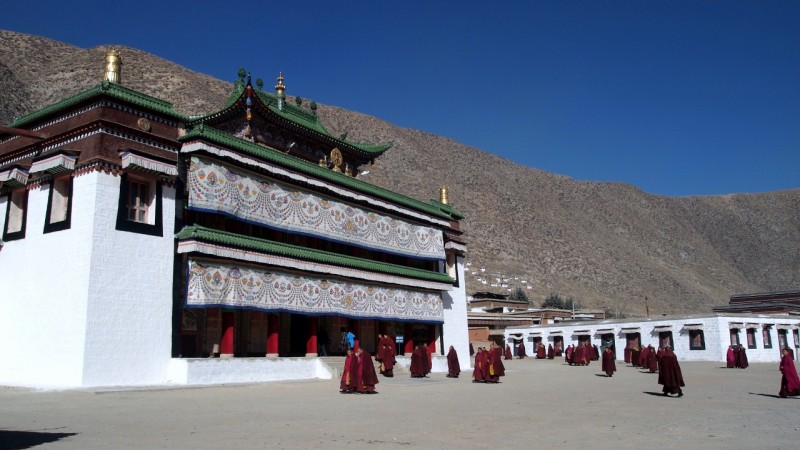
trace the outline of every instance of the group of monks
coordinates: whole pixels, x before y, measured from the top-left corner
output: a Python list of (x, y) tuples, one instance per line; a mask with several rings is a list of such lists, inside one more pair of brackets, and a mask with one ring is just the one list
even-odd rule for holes
[(344, 367), (340, 383), (340, 392), (344, 394), (356, 393), (363, 394), (376, 394), (375, 385), (379, 383), (375, 370), (374, 363), (370, 353), (360, 348), (356, 350), (348, 349), (346, 354)]
[(599, 359), (599, 350), (596, 345), (590, 346), (588, 342), (582, 342), (575, 346), (569, 345), (565, 352), (565, 361), (570, 365), (581, 366), (590, 364), (590, 361), (595, 361)]
[(410, 368), (411, 378), (422, 378), (431, 372), (432, 360), (432, 356), (429, 351), (426, 344), (417, 344), (411, 355), (410, 362)]
[(732, 345), (728, 347), (726, 358), (727, 368), (737, 368), (744, 369), (748, 367), (749, 365), (745, 349), (742, 345)]
[(480, 346), (475, 354), (475, 358), (473, 374), (473, 382), (478, 383), (498, 383), (500, 377), (505, 376), (505, 368), (503, 364), (501, 355), (502, 353), (501, 348), (492, 342), (488, 350)]
[[(546, 350), (542, 343), (539, 343), (536, 349), (535, 354), (535, 359), (554, 359), (555, 355), (555, 351), (551, 343)], [(526, 356), (526, 352), (524, 342), (521, 342), (518, 347), (518, 358), (523, 360)], [(514, 358), (511, 351), (511, 347), (507, 344), (505, 349), (504, 360), (510, 360)]]

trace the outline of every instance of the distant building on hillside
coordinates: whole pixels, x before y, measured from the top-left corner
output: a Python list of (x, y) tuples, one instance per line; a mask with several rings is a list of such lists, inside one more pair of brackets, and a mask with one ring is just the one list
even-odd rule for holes
[(779, 292), (773, 292), (742, 294), (731, 295), (729, 301), (728, 305), (714, 307), (713, 311), (719, 313), (758, 313), (800, 315), (800, 291), (783, 291)]

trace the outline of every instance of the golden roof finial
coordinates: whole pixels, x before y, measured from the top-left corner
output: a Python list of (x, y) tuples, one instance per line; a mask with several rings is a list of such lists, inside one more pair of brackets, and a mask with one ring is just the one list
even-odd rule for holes
[(278, 84), (275, 86), (275, 90), (277, 95), (282, 96), (284, 95), (285, 87), (284, 83), (283, 85), (284, 78), (281, 71), (279, 74), (277, 80)]
[(120, 83), (121, 63), (120, 53), (115, 49), (111, 49), (105, 56), (105, 69), (104, 80), (113, 83)]
[(446, 185), (442, 185), (439, 190), (440, 196), (440, 203), (447, 205), (449, 201), (448, 196), (448, 189)]

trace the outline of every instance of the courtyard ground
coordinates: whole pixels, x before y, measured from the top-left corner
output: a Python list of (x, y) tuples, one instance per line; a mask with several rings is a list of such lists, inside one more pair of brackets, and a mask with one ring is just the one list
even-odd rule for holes
[(558, 360), (506, 360), (506, 376), (496, 385), (470, 383), (470, 372), (455, 380), (436, 373), (425, 379), (411, 379), (404, 372), (391, 379), (381, 377), (377, 395), (343, 395), (338, 392), (339, 380), (313, 381), (189, 388), (114, 389), (59, 391), (35, 391), (8, 387), (0, 389), (0, 448), (26, 448), (40, 443), (42, 448), (106, 449), (111, 448), (275, 449), (404, 448), (448, 449), (487, 448), (795, 448), (800, 440), (800, 398), (778, 399), (780, 377), (777, 364), (754, 364), (746, 370), (724, 369), (720, 363), (681, 363), (686, 384), (683, 398), (662, 397), (656, 376), (617, 362), (618, 372), (612, 379), (600, 374), (599, 361), (585, 367), (571, 367)]

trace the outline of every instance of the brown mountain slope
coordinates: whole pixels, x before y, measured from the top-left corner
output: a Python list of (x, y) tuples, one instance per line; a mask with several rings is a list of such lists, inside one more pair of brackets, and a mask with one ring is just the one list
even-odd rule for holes
[[(725, 303), (731, 293), (800, 289), (800, 190), (755, 194), (677, 198), (652, 195), (626, 184), (584, 182), (526, 167), (440, 136), (394, 126), (381, 120), (352, 111), (321, 105), (319, 113), (327, 127), (334, 133), (348, 132), (348, 139), (378, 142), (394, 140), (395, 146), (376, 162), (364, 179), (419, 199), (435, 198), (439, 184), (449, 185), (451, 202), (467, 216), (465, 227), (473, 267), (467, 278), (467, 291), (495, 290), (477, 281), (490, 273), (516, 274), (534, 287), (526, 292), (539, 302), (552, 291), (592, 306), (604, 306), (630, 313), (643, 313), (645, 296), (651, 313), (706, 312), (710, 306)], [(36, 36), (0, 31), (0, 119), (2, 123), (96, 84), (101, 77), (103, 56), (108, 47), (81, 49)], [(218, 109), (230, 93), (230, 84), (186, 69), (168, 61), (134, 49), (120, 48), (124, 60), (122, 84), (171, 101), (180, 112), (194, 114)], [(485, 274), (475, 275), (477, 267), (487, 268)], [(510, 280), (509, 286), (522, 286), (521, 282)]]

